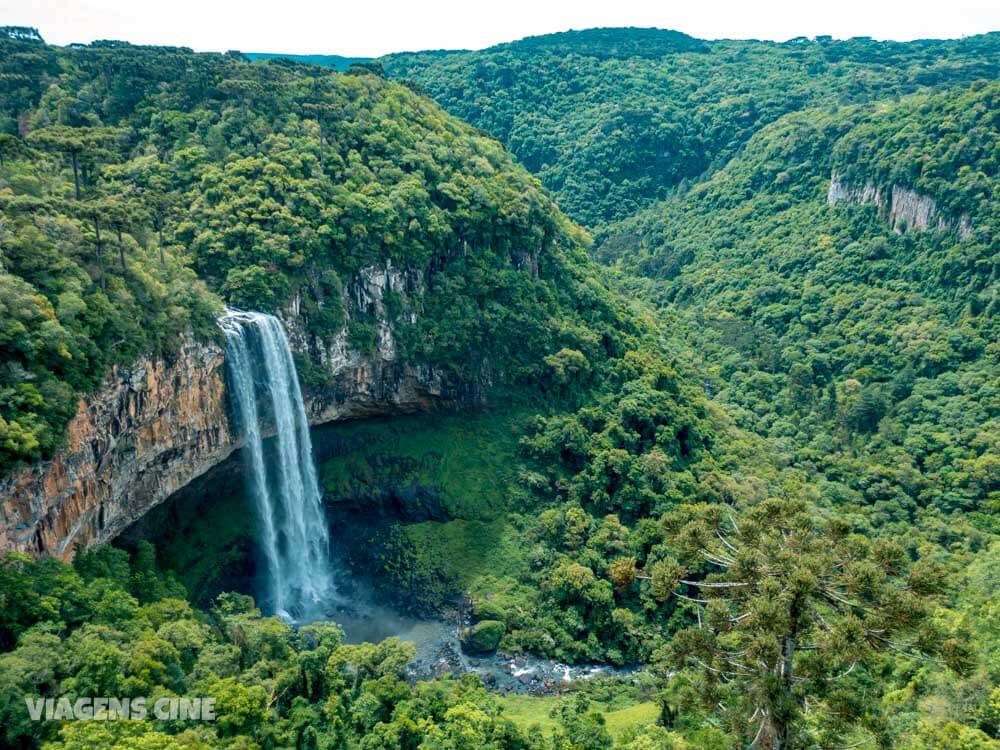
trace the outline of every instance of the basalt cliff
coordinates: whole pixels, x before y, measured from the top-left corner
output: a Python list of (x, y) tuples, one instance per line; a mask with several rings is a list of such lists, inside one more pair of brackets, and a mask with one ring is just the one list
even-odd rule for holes
[[(75, 548), (109, 541), (152, 508), (229, 457), (242, 446), (231, 425), (227, 400), (225, 351), (219, 343), (197, 341), (189, 337), (168, 357), (147, 357), (127, 367), (115, 367), (100, 388), (80, 399), (77, 412), (69, 425), (66, 444), (51, 460), (36, 463), (0, 480), (0, 549), (70, 558)], [(402, 362), (382, 297), (388, 289), (413, 301), (404, 314), (416, 315), (422, 288), (421, 272), (404, 272), (391, 266), (363, 268), (343, 292), (346, 315), (363, 313), (376, 322), (377, 347), (366, 355), (351, 348), (346, 327), (327, 342), (307, 333), (297, 297), (281, 314), (293, 348), (320, 363), (327, 376), (327, 384), (306, 389), (306, 407), (311, 425), (352, 418), (420, 412), (470, 397), (470, 390), (450, 390), (434, 367)]]
[(867, 181), (863, 186), (849, 185), (838, 173), (832, 173), (827, 196), (828, 206), (843, 203), (875, 206), (884, 220), (898, 233), (936, 229), (957, 229), (963, 239), (971, 235), (973, 229), (968, 215), (953, 216), (940, 209), (936, 201), (931, 197), (895, 184), (886, 189)]

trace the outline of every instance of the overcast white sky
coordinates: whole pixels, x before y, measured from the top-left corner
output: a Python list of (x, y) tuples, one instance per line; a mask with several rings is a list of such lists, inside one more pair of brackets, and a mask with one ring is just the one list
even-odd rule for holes
[(374, 56), (395, 51), (446, 48), (479, 48), (536, 34), (601, 26), (651, 26), (676, 29), (701, 38), (750, 38), (784, 40), (792, 37), (828, 34), (838, 38), (858, 36), (903, 40), (965, 36), (1000, 29), (1000, 2), (996, 0), (653, 0), (432, 0), (325, 0), (73, 0), (0, 0), (0, 25), (35, 25), (49, 43), (89, 42), (95, 39), (123, 39), (134, 43), (188, 46), (198, 50), (229, 50)]

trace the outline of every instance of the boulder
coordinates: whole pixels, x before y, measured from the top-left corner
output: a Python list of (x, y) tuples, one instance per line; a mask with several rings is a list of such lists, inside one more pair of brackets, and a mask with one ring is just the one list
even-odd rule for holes
[(461, 644), (464, 651), (471, 653), (486, 653), (495, 651), (506, 630), (504, 623), (496, 620), (483, 620), (463, 630), (461, 634)]

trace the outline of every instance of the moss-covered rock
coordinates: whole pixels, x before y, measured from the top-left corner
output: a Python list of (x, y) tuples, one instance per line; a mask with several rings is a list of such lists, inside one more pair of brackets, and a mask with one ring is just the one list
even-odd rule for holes
[(523, 435), (530, 408), (518, 407), (467, 414), (432, 414), (329, 425), (318, 433), (315, 440), (325, 457), (321, 473), (326, 502), (330, 505), (356, 509), (368, 517), (372, 514), (413, 521), (461, 519), (487, 521), (498, 518), (510, 505), (517, 474), (518, 441)]
[(496, 620), (483, 620), (462, 631), (461, 638), (461, 645), (464, 650), (471, 653), (485, 653), (495, 651), (499, 644), (500, 640), (506, 632), (506, 628), (503, 622)]

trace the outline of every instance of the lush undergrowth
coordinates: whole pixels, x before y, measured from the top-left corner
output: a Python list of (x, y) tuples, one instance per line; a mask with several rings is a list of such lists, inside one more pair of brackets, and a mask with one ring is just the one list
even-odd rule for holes
[(207, 480), (198, 480), (191, 486), (150, 512), (115, 540), (115, 545), (132, 552), (142, 540), (155, 544), (158, 564), (181, 582), (193, 607), (208, 607), (219, 594), (229, 591), (256, 594), (261, 583), (255, 574), (259, 553), (256, 510), (243, 477), (227, 472), (217, 480), (210, 474)]
[[(322, 464), (321, 481), (328, 502), (377, 507), (385, 500), (395, 501), (399, 506), (398, 511), (411, 519), (445, 517), (479, 520), (494, 520), (512, 507), (512, 488), (516, 486), (517, 472), (515, 462), (519, 452), (518, 443), (534, 410), (522, 407), (509, 412), (498, 406), (486, 412), (469, 414), (435, 414), (332, 425), (324, 429), (320, 440), (336, 454)], [(421, 488), (429, 489), (423, 506), (417, 494)]]
[[(522, 730), (529, 731), (537, 725), (545, 732), (551, 732), (559, 728), (559, 719), (558, 708), (565, 698), (512, 695), (502, 697), (499, 701), (506, 715)], [(614, 739), (620, 739), (629, 731), (643, 726), (654, 725), (659, 717), (659, 708), (654, 702), (646, 702), (619, 708), (601, 711), (609, 735)], [(599, 704), (593, 707), (599, 710), (603, 707)]]

